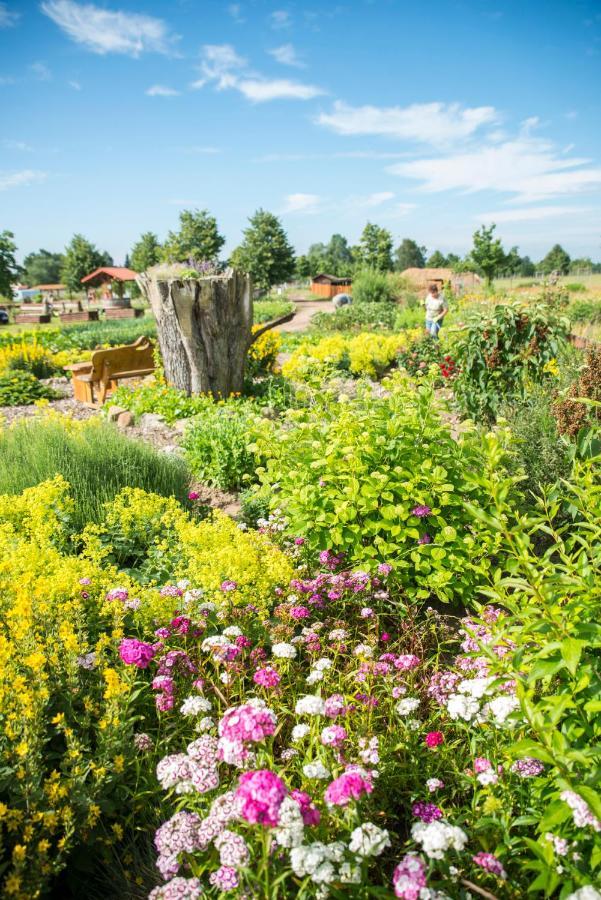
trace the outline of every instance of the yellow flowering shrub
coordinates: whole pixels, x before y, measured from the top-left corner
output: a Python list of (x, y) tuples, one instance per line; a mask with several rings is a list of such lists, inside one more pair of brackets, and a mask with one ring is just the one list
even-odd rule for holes
[(398, 352), (411, 344), (419, 335), (419, 329), (404, 331), (397, 335), (390, 335), (365, 332), (348, 338), (338, 334), (327, 337), (314, 344), (305, 340), (282, 366), (282, 373), (291, 380), (312, 382), (320, 380), (335, 373), (347, 372), (356, 377), (380, 378), (393, 363)]
[(28, 370), (38, 377), (49, 377), (62, 371), (65, 365), (85, 357), (87, 354), (77, 351), (64, 350), (55, 352), (44, 346), (35, 337), (29, 341), (21, 337), (10, 343), (0, 346), (0, 375), (15, 369)]
[(67, 485), (60, 477), (25, 491), (20, 497), (0, 495), (0, 544), (4, 550), (0, 559), (0, 792), (0, 896), (11, 898), (34, 898), (42, 895), (51, 876), (61, 870), (74, 843), (90, 838), (94, 807), (102, 803), (115, 782), (114, 756), (131, 746), (132, 724), (127, 712), (132, 676), (127, 669), (115, 667), (115, 649), (122, 635), (123, 606), (105, 602), (106, 591), (116, 583), (116, 570), (64, 552), (62, 522), (71, 505)]
[[(280, 352), (281, 344), (281, 338), (280, 333), (270, 330), (260, 336), (249, 348), (247, 359), (247, 368), (251, 375), (266, 374), (276, 371), (278, 353)], [(263, 326), (255, 324), (252, 328), (253, 333)]]
[[(161, 584), (186, 579), (192, 587), (201, 589), (223, 604), (245, 605), (250, 603), (265, 612), (273, 603), (275, 587), (287, 585), (294, 572), (287, 557), (267, 536), (254, 531), (242, 531), (230, 517), (218, 511), (203, 521), (193, 518), (176, 501), (133, 488), (126, 488), (107, 506), (103, 522), (100, 526), (88, 526), (83, 535), (85, 556), (98, 564), (109, 562), (127, 571), (135, 572), (138, 578), (150, 584)], [(156, 590), (144, 594), (138, 616), (164, 618), (172, 613), (178, 605), (177, 598), (160, 596)], [(238, 589), (226, 595), (219, 589), (225, 580), (235, 582)]]

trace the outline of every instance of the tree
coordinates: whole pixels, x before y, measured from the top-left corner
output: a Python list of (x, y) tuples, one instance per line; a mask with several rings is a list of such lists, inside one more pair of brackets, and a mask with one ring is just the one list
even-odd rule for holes
[(395, 257), (394, 266), (395, 270), (401, 272), (408, 268), (425, 268), (425, 260), (426, 248), (417, 244), (414, 240), (405, 237), (395, 251)]
[(28, 254), (25, 258), (23, 264), (23, 276), (25, 283), (29, 286), (33, 286), (41, 284), (56, 284), (60, 282), (61, 275), (61, 271), (64, 261), (63, 254), (50, 252), (44, 249), (40, 249), (39, 251)]
[(589, 257), (571, 259), (569, 270), (570, 273), (592, 273), (594, 264)]
[(455, 272), (455, 267), (461, 263), (461, 258), (457, 254), (453, 253), (449, 253), (446, 258), (446, 266), (452, 268)]
[(435, 250), (430, 256), (427, 261), (427, 267), (432, 268), (443, 268), (447, 266), (447, 259), (439, 250)]
[(517, 246), (513, 246), (506, 255), (503, 267), (503, 275), (513, 276), (518, 274), (521, 267), (522, 260)]
[(210, 215), (209, 210), (183, 210), (179, 215), (180, 227), (178, 232), (169, 232), (163, 248), (162, 255), (163, 259), (168, 262), (185, 262), (191, 258), (199, 262), (208, 261), (216, 261), (225, 242), (225, 237), (219, 233), (216, 218)]
[(351, 276), (353, 268), (353, 254), (347, 238), (337, 233), (332, 235), (325, 249), (326, 265), (325, 269), (328, 273), (340, 277)]
[(294, 250), (278, 217), (267, 211), (259, 208), (249, 220), (249, 226), (245, 229), (243, 243), (232, 253), (231, 264), (236, 268), (241, 269), (252, 276), (254, 286), (265, 293), (274, 285), (282, 283), (293, 277), (295, 269), (295, 259)]
[(309, 257), (305, 255), (301, 255), (296, 258), (295, 271), (296, 276), (301, 279), (305, 279), (311, 277), (311, 266)]
[[(327, 264), (328, 260), (327, 255), (327, 246), (323, 243), (322, 242), (311, 244), (307, 252), (307, 256), (309, 267), (309, 275), (314, 276), (322, 272), (327, 272)], [(335, 273), (327, 273), (331, 274)]]
[(505, 259), (505, 253), (500, 239), (494, 237), (495, 225), (494, 223), (487, 227), (483, 225), (473, 233), (473, 246), (470, 255), (473, 264), (485, 277), (489, 285), (497, 273), (502, 269)]
[(101, 252), (90, 242), (80, 234), (75, 234), (65, 251), (63, 265), (61, 273), (61, 280), (67, 287), (70, 293), (82, 290), (81, 279), (99, 267), (107, 264), (106, 262), (107, 254)]
[(562, 274), (567, 274), (569, 270), (571, 260), (569, 255), (559, 244), (555, 244), (542, 261), (540, 262), (538, 267), (541, 272), (546, 275), (556, 271)]
[(536, 268), (530, 257), (526, 255), (521, 258), (519, 269), (517, 274), (522, 277), (533, 277), (536, 273)]
[(161, 253), (161, 246), (156, 235), (150, 231), (142, 234), (140, 238), (134, 245), (131, 251), (130, 260), (130, 265), (133, 270), (140, 273), (155, 265), (160, 261)]
[(14, 234), (7, 230), (5, 230), (0, 233), (0, 294), (8, 298), (12, 298), (12, 285), (17, 279), (20, 270), (16, 262), (15, 255), (17, 248), (14, 242)]
[(360, 238), (358, 246), (355, 251), (355, 257), (361, 266), (379, 271), (391, 271), (393, 267), (392, 257), (393, 241), (392, 236), (389, 231), (373, 223), (368, 222), (365, 227)]

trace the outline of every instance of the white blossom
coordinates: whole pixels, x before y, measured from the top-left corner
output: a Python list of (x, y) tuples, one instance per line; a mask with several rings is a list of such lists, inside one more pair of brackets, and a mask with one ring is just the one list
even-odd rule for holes
[(305, 737), (310, 731), (309, 725), (304, 724), (299, 724), (294, 726), (292, 730), (291, 739), (295, 742)]
[(190, 696), (185, 698), (180, 707), (180, 712), (185, 716), (191, 716), (198, 715), (203, 712), (207, 712), (211, 710), (212, 706), (211, 702), (204, 697), (196, 696)]
[(601, 894), (591, 885), (586, 885), (571, 893), (564, 900), (601, 900)]
[(314, 762), (305, 764), (303, 767), (303, 774), (310, 779), (320, 779), (324, 780), (330, 778), (330, 771), (325, 767), (321, 761), (318, 760)]
[(385, 848), (390, 845), (390, 840), (388, 831), (380, 828), (368, 821), (352, 831), (348, 849), (353, 853), (362, 857), (377, 856), (381, 854)]
[(446, 706), (450, 717), (455, 720), (460, 719), (470, 722), (477, 716), (480, 710), (479, 703), (473, 698), (457, 693), (453, 693), (448, 696)]
[(432, 859), (443, 859), (446, 851), (450, 848), (460, 851), (464, 848), (467, 842), (467, 835), (459, 827), (450, 825), (444, 821), (439, 820), (428, 823), (418, 822), (412, 826), (411, 834), (414, 840), (421, 845), (424, 852)]
[(519, 702), (516, 697), (508, 695), (500, 695), (489, 701), (483, 711), (491, 715), (496, 724), (503, 725), (510, 714), (519, 707)]
[(297, 700), (295, 707), (295, 712), (298, 716), (304, 714), (318, 716), (324, 714), (325, 707), (324, 700), (320, 697), (316, 695), (305, 695)]
[(277, 658), (288, 659), (294, 659), (297, 655), (297, 651), (295, 646), (289, 643), (283, 642), (272, 645), (272, 655)]
[(409, 697), (405, 697), (396, 704), (395, 709), (398, 715), (405, 716), (416, 710), (420, 704), (420, 700), (417, 698)]

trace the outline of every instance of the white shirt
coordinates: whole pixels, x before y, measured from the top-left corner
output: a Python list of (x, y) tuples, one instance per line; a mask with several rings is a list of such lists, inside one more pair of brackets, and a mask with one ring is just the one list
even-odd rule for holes
[(446, 307), (446, 301), (443, 294), (439, 294), (436, 298), (429, 292), (425, 300), (426, 318), (431, 321), (435, 321)]

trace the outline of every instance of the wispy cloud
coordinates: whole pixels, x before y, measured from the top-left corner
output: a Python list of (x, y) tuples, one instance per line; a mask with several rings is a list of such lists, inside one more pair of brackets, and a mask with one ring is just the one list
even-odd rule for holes
[(45, 172), (27, 169), (14, 172), (0, 172), (0, 191), (8, 190), (12, 188), (20, 187), (44, 181), (47, 177)]
[(292, 18), (290, 12), (282, 9), (273, 11), (269, 16), (268, 20), (271, 27), (275, 30), (280, 30), (290, 28), (292, 24)]
[(473, 217), (475, 221), (488, 223), (491, 222), (499, 223), (514, 222), (527, 222), (542, 221), (551, 218), (555, 218), (578, 214), (578, 215), (594, 211), (588, 208), (568, 206), (555, 206), (550, 205), (544, 206), (509, 209), (487, 212), (478, 214)]
[[(363, 195), (352, 195), (341, 198), (330, 198), (310, 193), (296, 193), (287, 195), (281, 214), (300, 214), (333, 213), (348, 214), (359, 209), (379, 209), (390, 203), (396, 196), (394, 192), (382, 191)], [(387, 217), (394, 213), (399, 214), (400, 206), (406, 206), (405, 213), (415, 206), (412, 204), (397, 204), (387, 210)]]
[(449, 104), (438, 102), (423, 104), (414, 104), (404, 107), (351, 106), (336, 100), (332, 112), (320, 114), (316, 119), (317, 123), (343, 135), (378, 135), (438, 145), (442, 145), (472, 136), (477, 130), (498, 120), (498, 113), (492, 106), (464, 107), (457, 103)]
[(395, 198), (394, 192), (386, 191), (369, 194), (364, 197), (353, 198), (358, 205), (368, 208), (375, 208)]
[(227, 11), (229, 15), (237, 25), (244, 24), (246, 20), (243, 14), (243, 10), (242, 5), (237, 3), (233, 3), (227, 7)]
[(205, 45), (202, 49), (202, 57), (200, 69), (201, 78), (194, 82), (191, 87), (198, 89), (212, 82), (218, 90), (235, 89), (252, 102), (258, 103), (279, 99), (296, 99), (307, 100), (323, 94), (323, 90), (317, 86), (286, 79), (269, 79), (248, 69), (247, 61), (237, 53), (234, 47), (229, 44)]
[(0, 29), (9, 28), (16, 25), (20, 18), (20, 13), (17, 12), (11, 9), (4, 3), (0, 3)]
[(321, 199), (319, 195), (307, 193), (296, 193), (288, 195), (285, 199), (285, 204), (281, 212), (284, 214), (293, 213), (298, 213), (313, 214), (320, 211)]
[(150, 87), (145, 91), (145, 95), (152, 97), (170, 97), (179, 96), (180, 92), (173, 88), (163, 85), (158, 84)]
[(69, 83), (67, 84), (74, 90), (79, 91), (83, 90), (80, 82), (76, 80), (71, 80), (67, 82)]
[(69, 0), (48, 0), (41, 4), (42, 12), (55, 22), (71, 39), (97, 54), (115, 53), (138, 57), (144, 52), (169, 53), (177, 37), (171, 33), (166, 23), (161, 19), (146, 15), (120, 11), (112, 11), (90, 4), (82, 4)]
[(398, 163), (388, 168), (388, 172), (421, 182), (418, 189), (428, 193), (457, 190), (467, 193), (488, 190), (506, 193), (513, 202), (534, 202), (601, 188), (601, 168), (590, 165), (590, 159), (560, 155), (553, 144), (545, 140), (521, 136), (494, 146), (485, 145), (477, 149), (459, 153)]
[(29, 69), (33, 74), (38, 81), (50, 81), (52, 78), (52, 73), (49, 67), (44, 63), (39, 61), (30, 65)]
[(0, 143), (4, 148), (11, 151), (22, 152), (33, 152), (34, 148), (30, 145), (22, 141), (10, 139), (3, 139)]
[(296, 50), (291, 43), (287, 43), (269, 50), (268, 53), (280, 64), (294, 67), (303, 68), (305, 67), (305, 63), (298, 57)]

